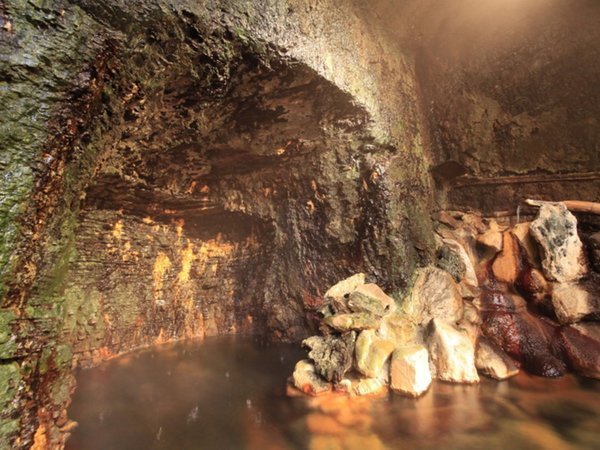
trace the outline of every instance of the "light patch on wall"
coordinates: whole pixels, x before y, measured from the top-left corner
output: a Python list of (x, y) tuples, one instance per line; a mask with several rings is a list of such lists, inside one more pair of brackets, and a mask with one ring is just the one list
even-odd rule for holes
[(164, 277), (171, 266), (171, 262), (167, 255), (163, 252), (159, 252), (155, 261), (153, 269), (153, 276), (155, 292), (157, 299), (163, 287)]
[(180, 252), (181, 256), (181, 270), (178, 274), (177, 279), (178, 283), (182, 284), (188, 282), (190, 278), (190, 272), (194, 258), (194, 247), (192, 243), (188, 243), (187, 247)]
[(115, 224), (113, 228), (112, 234), (114, 238), (119, 239), (121, 239), (123, 232), (123, 222), (120, 220), (118, 220)]

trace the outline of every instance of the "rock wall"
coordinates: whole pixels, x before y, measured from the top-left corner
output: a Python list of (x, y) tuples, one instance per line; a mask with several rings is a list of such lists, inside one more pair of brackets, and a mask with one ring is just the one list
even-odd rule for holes
[(548, 200), (577, 199), (595, 201), (600, 199), (600, 158), (598, 118), (600, 114), (600, 46), (600, 5), (594, 0), (536, 0), (527, 2), (494, 0), (406, 1), (400, 3), (381, 0), (374, 5), (375, 12), (395, 30), (395, 37), (414, 51), (417, 75), (429, 132), (427, 146), (430, 150), (439, 188), (445, 192), (439, 199), (450, 208), (490, 211), (514, 210), (523, 198), (532, 197)]
[(268, 334), (279, 339), (297, 339), (308, 334), (321, 289), (355, 270), (367, 271), (392, 293), (404, 290), (414, 268), (428, 261), (433, 242), (429, 217), (430, 189), (422, 145), (416, 87), (412, 64), (367, 14), (349, 2), (226, 2), (118, 1), (0, 1), (0, 89), (2, 142), (0, 224), (0, 291), (2, 295), (0, 353), (0, 441), (14, 448), (55, 448), (61, 446), (72, 425), (65, 414), (73, 384), (71, 364), (88, 365), (136, 347), (187, 337), (236, 332)]

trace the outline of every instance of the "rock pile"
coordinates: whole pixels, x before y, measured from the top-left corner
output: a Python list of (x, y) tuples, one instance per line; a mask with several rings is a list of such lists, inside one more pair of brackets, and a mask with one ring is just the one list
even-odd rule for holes
[(397, 302), (360, 273), (339, 282), (326, 292), (321, 310), (320, 335), (303, 340), (303, 345), (309, 350), (308, 358), (297, 363), (291, 381), (292, 388), (313, 396), (336, 391), (358, 396), (384, 394), (391, 390), (405, 396), (418, 397), (427, 391), (433, 379), (456, 383), (477, 383), (481, 374), (500, 380), (515, 376), (521, 369), (536, 375), (561, 376), (570, 370), (594, 378), (600, 378), (600, 322), (594, 322), (600, 318), (600, 275), (589, 268), (575, 218), (563, 204), (543, 203), (535, 221), (509, 226), (471, 214), (447, 213), (440, 214), (438, 263), (415, 271), (411, 289)]

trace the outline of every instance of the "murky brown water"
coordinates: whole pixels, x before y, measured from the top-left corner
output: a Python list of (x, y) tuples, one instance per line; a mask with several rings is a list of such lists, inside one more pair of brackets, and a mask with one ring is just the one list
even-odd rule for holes
[(600, 449), (600, 382), (572, 377), (555, 380), (524, 376), (500, 383), (485, 379), (477, 386), (464, 386), (436, 383), (424, 397), (416, 401), (393, 395), (385, 399), (348, 399), (341, 397), (322, 399), (286, 398), (284, 386), (296, 360), (304, 354), (296, 345), (264, 345), (238, 338), (214, 338), (199, 342), (189, 342), (140, 351), (78, 374), (78, 388), (69, 411), (70, 417), (80, 423), (68, 442), (67, 449), (131, 450), (136, 449), (253, 449), (369, 450), (374, 449)]

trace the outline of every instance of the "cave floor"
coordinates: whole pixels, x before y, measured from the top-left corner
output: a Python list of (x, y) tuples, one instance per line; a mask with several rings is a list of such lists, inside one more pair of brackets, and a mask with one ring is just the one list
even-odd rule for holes
[(484, 378), (479, 385), (469, 386), (435, 382), (429, 392), (416, 401), (392, 394), (388, 397), (350, 399), (340, 396), (312, 398), (291, 398), (286, 396), (286, 379), (292, 373), (295, 362), (304, 354), (296, 344), (265, 344), (246, 338), (222, 337), (165, 345), (135, 352), (77, 373), (78, 387), (68, 414), (79, 423), (67, 443), (67, 449), (335, 449), (442, 448), (533, 449), (542, 448), (565, 449), (594, 448), (600, 440), (600, 381), (570, 376), (554, 379), (534, 377), (523, 374), (503, 383)]

